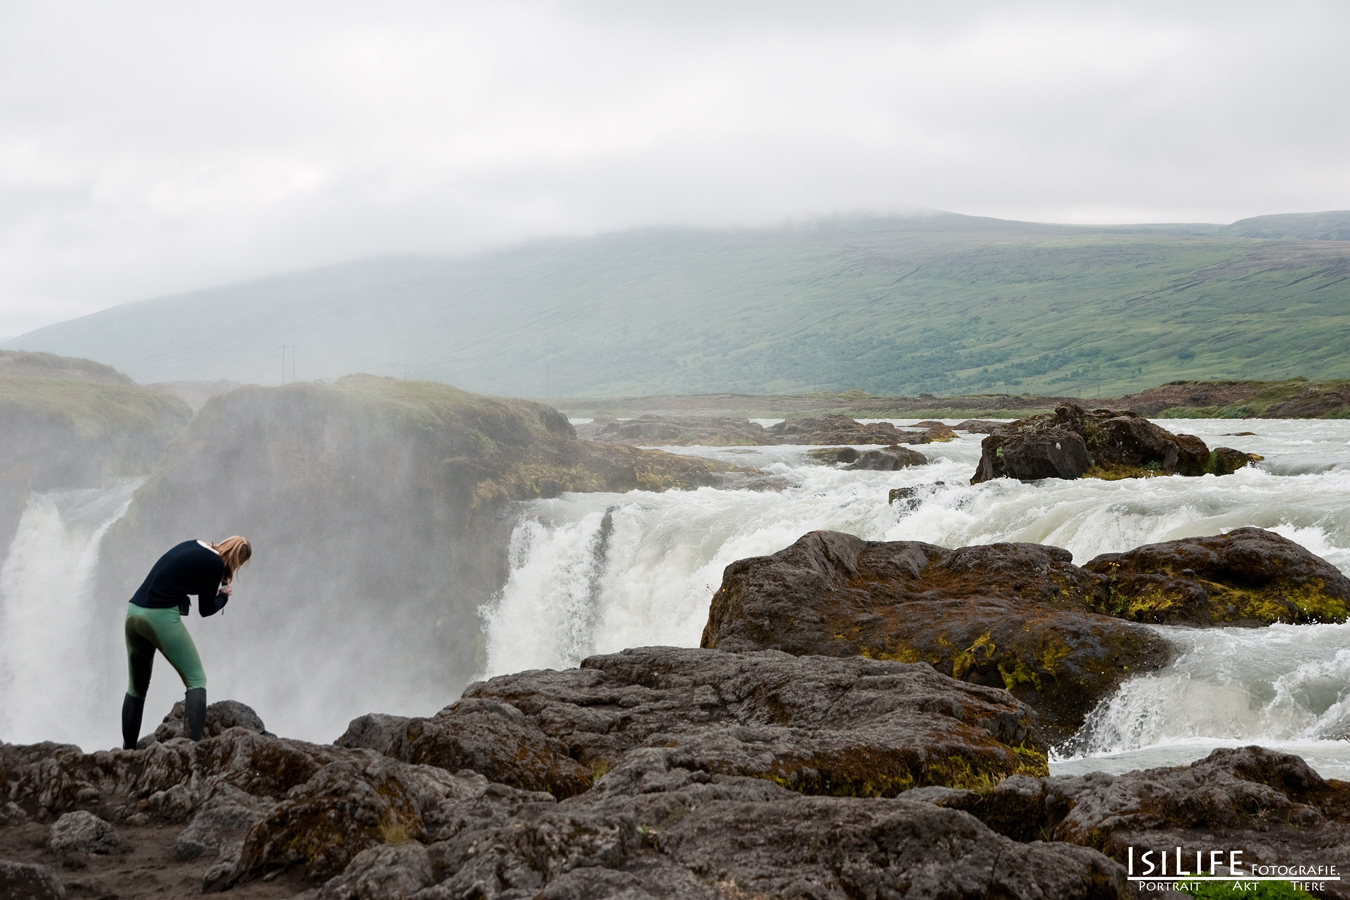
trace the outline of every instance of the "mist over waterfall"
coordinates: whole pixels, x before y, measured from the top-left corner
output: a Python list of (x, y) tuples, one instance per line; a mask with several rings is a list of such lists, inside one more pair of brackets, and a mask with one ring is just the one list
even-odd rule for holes
[[(1279, 532), (1350, 573), (1350, 423), (1331, 421), (1264, 421), (1251, 425), (1259, 434), (1236, 437), (1232, 420), (1191, 420), (1182, 428), (1215, 445), (1234, 445), (1266, 456), (1265, 462), (1230, 476), (1136, 480), (967, 483), (979, 457), (979, 434), (919, 447), (931, 463), (895, 472), (854, 472), (809, 463), (803, 447), (691, 448), (680, 451), (760, 467), (790, 483), (781, 493), (702, 489), (688, 492), (568, 495), (529, 503), (511, 539), (511, 570), (506, 586), (483, 610), (487, 648), (486, 675), (576, 664), (587, 655), (654, 643), (696, 647), (724, 567), (739, 558), (776, 552), (812, 529), (834, 529), (872, 540), (919, 540), (947, 547), (1023, 540), (1065, 547), (1080, 565), (1100, 553), (1124, 551), (1144, 544), (1256, 526)], [(1350, 777), (1350, 649), (1350, 626), (1316, 625), (1247, 629), (1162, 629), (1182, 652), (1169, 668), (1132, 681), (1093, 717), (1075, 745), (1055, 759), (1057, 772), (1189, 762), (1216, 746), (1258, 742), (1303, 753), (1323, 772)], [(918, 487), (911, 505), (887, 504), (890, 488)]]
[(12, 743), (33, 743), (46, 740), (79, 743), (98, 731), (94, 723), (112, 716), (106, 696), (110, 682), (125, 692), (125, 658), (120, 633), (110, 633), (104, 626), (107, 616), (94, 608), (93, 583), (102, 541), (109, 527), (125, 514), (140, 479), (127, 479), (106, 487), (31, 494), (8, 552), (0, 568), (0, 697), (0, 739)]

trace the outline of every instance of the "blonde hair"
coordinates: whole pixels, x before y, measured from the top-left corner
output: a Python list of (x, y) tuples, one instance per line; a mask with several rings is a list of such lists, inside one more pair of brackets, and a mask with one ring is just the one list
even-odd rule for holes
[(237, 571), (250, 560), (252, 552), (250, 543), (244, 537), (235, 535), (227, 538), (216, 544), (212, 545), (224, 561), (226, 570), (224, 579), (225, 583), (230, 583)]

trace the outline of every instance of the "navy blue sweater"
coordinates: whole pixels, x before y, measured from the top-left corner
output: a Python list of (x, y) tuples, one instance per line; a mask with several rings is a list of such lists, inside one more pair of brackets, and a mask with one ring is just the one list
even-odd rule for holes
[(130, 600), (132, 604), (146, 608), (167, 608), (178, 606), (181, 615), (187, 615), (191, 609), (188, 595), (197, 595), (199, 603), (199, 611), (202, 616), (211, 616), (225, 606), (229, 596), (217, 592), (225, 573), (225, 565), (220, 556), (194, 539), (176, 545), (159, 558), (142, 584)]

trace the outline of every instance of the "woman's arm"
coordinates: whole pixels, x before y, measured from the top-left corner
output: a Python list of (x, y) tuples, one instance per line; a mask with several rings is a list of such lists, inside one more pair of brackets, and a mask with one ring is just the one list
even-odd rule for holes
[(231, 589), (228, 584), (222, 585), (221, 583), (225, 575), (225, 567), (223, 561), (217, 556), (202, 574), (202, 579), (197, 593), (199, 614), (204, 617), (213, 615), (226, 605)]
[(198, 600), (198, 606), (200, 615), (204, 617), (210, 616), (223, 609), (229, 600), (229, 594), (223, 590), (213, 596), (209, 594), (199, 595)]

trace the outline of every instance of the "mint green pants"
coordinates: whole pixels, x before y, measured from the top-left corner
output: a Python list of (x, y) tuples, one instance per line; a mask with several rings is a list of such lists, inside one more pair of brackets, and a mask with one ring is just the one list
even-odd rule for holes
[(143, 698), (149, 686), (155, 651), (161, 652), (177, 672), (188, 690), (206, 687), (206, 677), (195, 644), (183, 623), (178, 608), (151, 609), (129, 604), (125, 625), (125, 637), (128, 656), (129, 688), (127, 693), (134, 698)]

